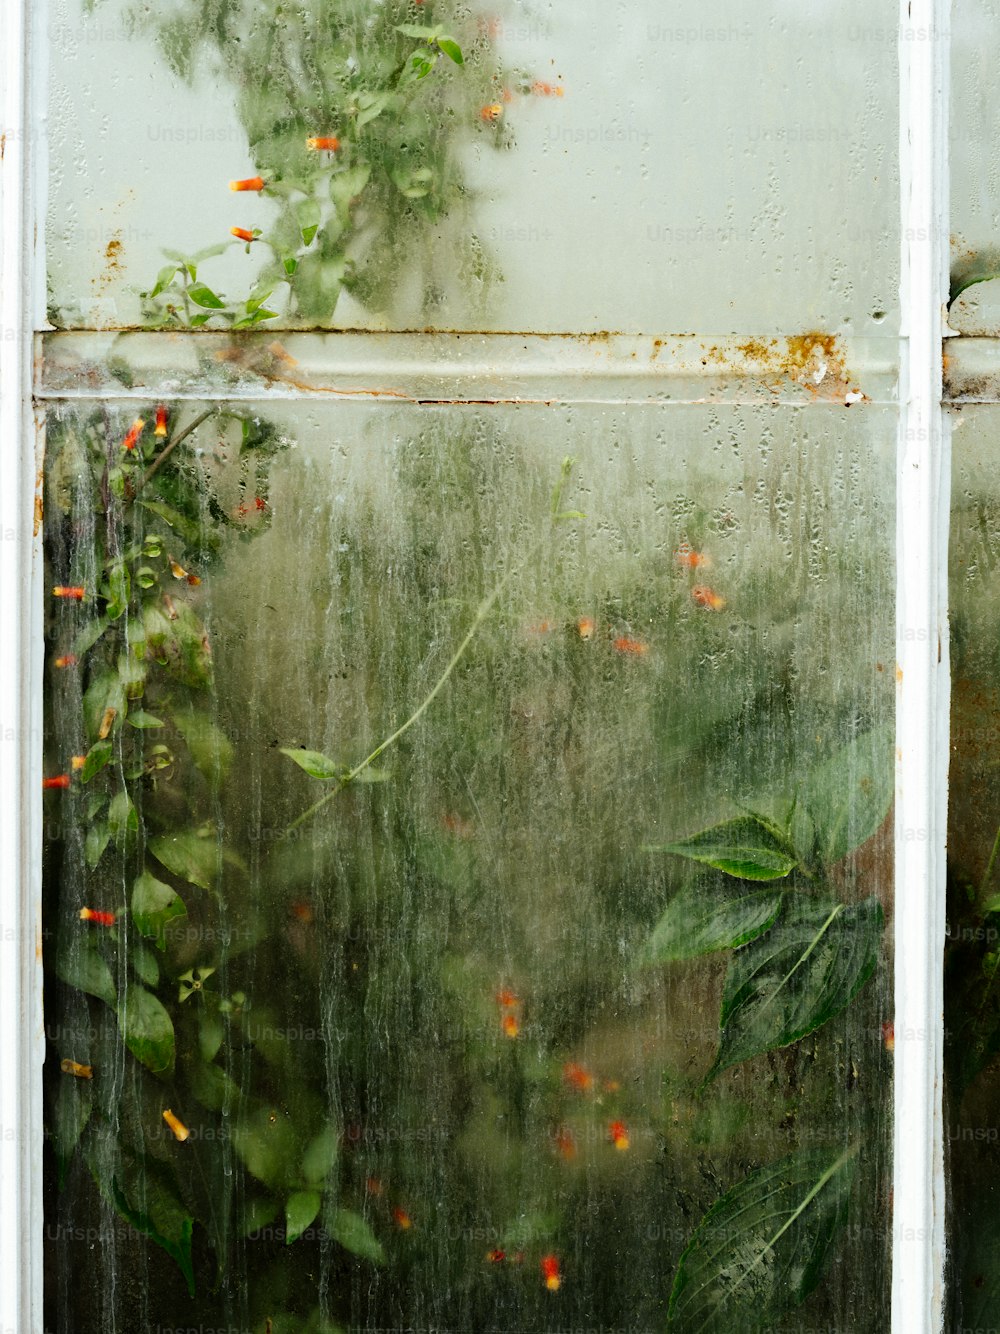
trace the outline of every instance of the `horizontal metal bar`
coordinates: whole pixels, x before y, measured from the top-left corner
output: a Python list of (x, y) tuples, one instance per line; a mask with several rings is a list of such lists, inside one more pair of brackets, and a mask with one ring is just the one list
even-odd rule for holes
[(272, 332), (59, 332), (40, 335), (36, 345), (36, 395), (41, 399), (389, 399), (421, 403), (630, 402), (679, 403), (734, 402), (841, 405), (896, 402), (900, 344), (895, 337), (850, 338), (816, 332), (775, 338), (628, 335), (624, 334), (557, 335), (452, 333)]

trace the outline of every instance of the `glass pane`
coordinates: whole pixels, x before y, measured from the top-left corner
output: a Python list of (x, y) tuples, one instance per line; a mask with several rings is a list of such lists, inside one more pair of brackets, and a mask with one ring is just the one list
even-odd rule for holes
[(993, 169), (993, 153), (1000, 127), (1000, 109), (993, 94), (994, 58), (1000, 13), (996, 0), (954, 0), (951, 18), (951, 78), (952, 100), (950, 118), (950, 191), (952, 262), (952, 297), (950, 325), (966, 334), (992, 334), (1000, 327), (1000, 283), (992, 280), (1000, 271), (1000, 249), (996, 243), (1000, 220), (1000, 184)]
[(198, 406), (135, 401), (50, 406), (46, 515), (48, 570), (47, 863), (50, 1176), (48, 1325), (60, 1334), (195, 1326), (278, 1332), (431, 1328), (463, 1330), (852, 1328), (888, 1328), (891, 1012), (894, 409), (588, 406), (475, 408), (353, 403)]
[(1000, 1009), (995, 986), (1000, 903), (996, 881), (1000, 792), (996, 759), (1000, 673), (996, 565), (1000, 551), (1000, 507), (996, 475), (998, 423), (995, 408), (966, 408), (954, 414), (954, 467), (951, 554), (951, 651), (953, 667), (948, 852), (949, 893), (946, 959), (946, 1067), (948, 1075), (946, 1118), (950, 1180), (951, 1224), (949, 1248), (952, 1264), (951, 1301), (955, 1328), (994, 1324), (1000, 1295), (997, 1243), (1000, 1232), (996, 1154)]
[[(599, 1), (544, 7), (518, 0), (472, 9), (456, 0), (393, 0), (388, 4), (182, 0), (139, 6), (128, 0), (53, 0), (48, 240), (51, 318), (57, 327), (126, 327), (152, 319), (217, 326), (240, 320), (357, 328), (785, 334), (811, 330), (864, 335), (898, 327), (897, 6), (892, 0), (848, 0), (826, 7), (777, 0), (761, 9), (723, 0), (708, 11), (650, 1), (616, 10)], [(179, 259), (221, 247), (185, 278)], [(264, 184), (233, 195), (230, 180)]]

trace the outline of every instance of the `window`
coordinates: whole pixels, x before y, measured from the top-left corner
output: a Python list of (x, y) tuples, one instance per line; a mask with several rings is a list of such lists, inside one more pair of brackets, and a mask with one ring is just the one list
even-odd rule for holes
[[(3, 343), (5, 438), (24, 442), (2, 498), (12, 534), (3, 590), (22, 630), (17, 721), (2, 759), (26, 802), (2, 817), (23, 871), (4, 906), (4, 1013), (22, 1077), (2, 1089), (10, 1190), (30, 1228), (9, 1298), (12, 1327), (91, 1331), (133, 1327), (311, 1331), (395, 1329), (932, 1329), (940, 1302), (942, 1107), (939, 1094), (947, 646), (943, 583), (948, 490), (940, 405), (944, 106), (939, 93), (948, 42), (929, 3), (900, 20), (891, 4), (719, 6), (713, 16), (420, 3), (178, 3), (155, 10), (69, 1), (33, 29), (33, 75), (10, 59), (7, 124), (49, 125), (48, 135), (9, 134), (3, 193), (11, 338)], [(950, 911), (948, 1119), (957, 1218), (953, 1313), (988, 1324), (993, 1279), (960, 1219), (986, 1207), (989, 1098), (992, 862), (959, 781), (951, 810), (977, 899)], [(962, 408), (952, 533), (964, 692), (978, 721), (989, 686), (989, 407)], [(44, 421), (44, 542), (18, 527), (34, 475), (30, 398)], [(949, 357), (949, 397), (968, 396), (982, 350)], [(34, 928), (40, 904), (46, 975), (44, 1077)], [(976, 792), (989, 768), (987, 736), (962, 751)], [(22, 11), (5, 15), (11, 52), (27, 51)], [(32, 218), (46, 233), (33, 280)]]

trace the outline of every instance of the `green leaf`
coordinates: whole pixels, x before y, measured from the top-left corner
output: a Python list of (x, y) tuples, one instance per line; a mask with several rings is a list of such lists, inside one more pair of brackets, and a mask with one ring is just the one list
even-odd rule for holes
[(64, 1178), (66, 1169), (82, 1134), (88, 1123), (93, 1109), (93, 1092), (90, 1080), (64, 1075), (57, 1084), (54, 1104), (47, 1120), (47, 1131), (51, 1138), (58, 1162), (60, 1181)]
[(671, 1293), (667, 1328), (675, 1334), (730, 1334), (736, 1330), (750, 1334), (778, 1320), (817, 1287), (838, 1231), (847, 1220), (855, 1150), (834, 1156), (828, 1151), (803, 1151), (754, 1172), (728, 1192), (706, 1214), (681, 1256)]
[(95, 677), (85, 692), (82, 703), (83, 719), (89, 740), (93, 743), (99, 739), (98, 734), (102, 728), (106, 713), (109, 708), (115, 710), (115, 718), (112, 728), (117, 728), (119, 719), (125, 716), (127, 709), (127, 703), (124, 686), (117, 672), (106, 671)]
[(193, 1095), (203, 1106), (213, 1111), (221, 1111), (226, 1105), (237, 1106), (241, 1098), (240, 1088), (219, 1066), (195, 1060), (187, 1062), (188, 1077)]
[(126, 1045), (135, 1057), (154, 1074), (170, 1073), (173, 1069), (175, 1056), (175, 1044), (173, 1024), (168, 1013), (157, 997), (137, 984), (126, 987), (124, 999), (120, 1001), (118, 1008), (118, 1022)]
[(139, 826), (138, 814), (128, 792), (124, 790), (112, 797), (108, 810), (108, 827), (111, 836), (119, 846), (123, 845), (128, 837), (137, 833)]
[(111, 831), (106, 821), (101, 821), (90, 826), (85, 839), (85, 859), (89, 869), (94, 869), (98, 864), (110, 841)]
[(734, 877), (758, 881), (768, 881), (786, 877), (798, 863), (791, 849), (775, 828), (757, 816), (747, 815), (710, 828), (679, 842), (656, 846), (646, 846), (642, 850), (652, 852), (670, 852), (710, 866)]
[(112, 744), (110, 740), (96, 741), (88, 752), (83, 766), (79, 772), (79, 782), (87, 783), (108, 764), (112, 757)]
[(194, 283), (188, 290), (188, 297), (196, 304), (204, 308), (215, 309), (221, 309), (225, 308), (225, 302), (204, 283)]
[(333, 174), (330, 179), (330, 194), (340, 220), (345, 223), (349, 217), (349, 209), (351, 202), (361, 194), (370, 179), (371, 169), (369, 165), (361, 163)]
[(300, 1191), (291, 1195), (286, 1202), (286, 1244), (290, 1244), (297, 1240), (310, 1226), (316, 1218), (322, 1203), (322, 1194), (317, 1191)]
[(237, 1124), (233, 1138), (234, 1147), (250, 1174), (269, 1187), (276, 1188), (295, 1186), (297, 1178), (297, 1168), (300, 1151), (299, 1139), (292, 1122), (279, 1111), (264, 1107), (247, 1116)]
[(110, 569), (108, 579), (109, 595), (105, 612), (109, 621), (115, 621), (123, 615), (128, 607), (131, 588), (131, 582), (127, 567), (122, 563), (117, 563)]
[(363, 1217), (354, 1211), (341, 1208), (335, 1212), (330, 1230), (333, 1237), (346, 1249), (355, 1255), (377, 1264), (383, 1264), (385, 1260), (384, 1249)]
[(359, 95), (357, 102), (359, 109), (356, 121), (357, 128), (362, 127), (379, 116), (391, 100), (388, 94), (380, 94), (368, 93)]
[(874, 971), (884, 916), (877, 896), (852, 906), (809, 898), (792, 898), (772, 929), (733, 954), (725, 980), (720, 1021), (720, 1049), (708, 1080), (726, 1067), (766, 1051), (786, 1046), (816, 1030), (848, 1005)]
[(130, 960), (135, 971), (139, 978), (150, 987), (155, 987), (159, 981), (159, 966), (155, 954), (140, 942), (135, 942), (132, 947), (130, 953)]
[(206, 630), (187, 603), (175, 602), (171, 617), (154, 604), (145, 607), (143, 617), (148, 655), (184, 684), (197, 688), (207, 688), (212, 683), (212, 663)]
[(305, 1152), (302, 1162), (302, 1177), (310, 1184), (320, 1183), (327, 1177), (337, 1158), (339, 1138), (334, 1127), (325, 1127), (311, 1142)]
[(148, 729), (161, 728), (165, 726), (164, 721), (150, 713), (142, 710), (133, 710), (129, 715), (127, 720), (130, 725), (137, 729)]
[(82, 657), (101, 637), (108, 628), (109, 622), (106, 617), (102, 616), (91, 621), (81, 629), (73, 644), (73, 653), (78, 657)]
[(642, 963), (662, 963), (694, 958), (717, 950), (740, 947), (772, 927), (781, 908), (783, 893), (777, 890), (764, 890), (736, 893), (731, 889), (710, 887), (695, 882), (682, 889), (671, 901), (655, 927), (642, 953)]
[(813, 825), (816, 855), (822, 865), (832, 865), (869, 839), (883, 823), (892, 800), (894, 784), (894, 742), (892, 725), (887, 725), (859, 736), (812, 771), (799, 793), (798, 808), (807, 811)]
[(254, 1239), (254, 1235), (273, 1221), (279, 1212), (279, 1204), (276, 1200), (259, 1198), (248, 1201), (240, 1226), (240, 1232), (242, 1236)]
[(233, 748), (228, 738), (205, 713), (194, 710), (173, 712), (173, 720), (186, 743), (197, 768), (210, 783), (217, 784), (225, 779), (233, 758)]
[(156, 282), (154, 286), (148, 294), (150, 298), (154, 298), (161, 294), (165, 289), (171, 285), (178, 272), (178, 267), (175, 263), (162, 267), (157, 276)]
[(318, 752), (299, 748), (291, 748), (281, 747), (279, 752), (286, 755), (308, 774), (315, 778), (327, 781), (343, 777), (345, 770), (342, 764)]
[(144, 500), (139, 502), (143, 507), (156, 515), (182, 538), (186, 544), (193, 546), (200, 544), (202, 537), (202, 530), (199, 524), (191, 520), (170, 506), (158, 501)]
[(440, 25), (434, 26), (411, 24), (395, 25), (395, 31), (412, 38), (433, 40), (443, 30)]
[(112, 1181), (112, 1195), (115, 1205), (122, 1217), (141, 1233), (147, 1236), (163, 1249), (175, 1260), (186, 1280), (189, 1296), (195, 1297), (195, 1286), (192, 1258), (192, 1239), (194, 1219), (174, 1196), (148, 1175), (144, 1175), (142, 1190), (144, 1208), (135, 1208), (126, 1197), (117, 1180)]
[(204, 889), (211, 890), (218, 873), (219, 856), (217, 843), (214, 837), (207, 837), (194, 831), (158, 836), (149, 840), (148, 846), (151, 853), (161, 864), (178, 877)]
[(200, 1055), (205, 1062), (213, 1061), (219, 1050), (224, 1039), (225, 1027), (221, 1015), (216, 1011), (205, 1008), (200, 1015), (198, 1041)]
[(166, 949), (165, 928), (175, 919), (186, 915), (186, 908), (182, 900), (171, 887), (154, 878), (148, 871), (143, 871), (134, 882), (131, 906), (131, 913), (136, 926), (143, 936), (154, 939), (157, 946), (161, 951)]
[(464, 64), (464, 58), (460, 48), (453, 38), (443, 36), (436, 39), (436, 44), (440, 50), (454, 62), (460, 66)]
[(71, 947), (58, 950), (53, 967), (57, 977), (66, 984), (102, 1000), (111, 1005), (115, 1004), (117, 996), (115, 985), (109, 968), (103, 957), (96, 950), (84, 945), (75, 943)]

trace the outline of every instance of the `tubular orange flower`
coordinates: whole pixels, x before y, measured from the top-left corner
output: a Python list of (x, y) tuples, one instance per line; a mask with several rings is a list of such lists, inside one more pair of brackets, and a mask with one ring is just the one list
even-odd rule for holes
[(86, 765), (86, 755), (75, 755), (71, 757), (71, 769), (74, 771), (79, 771)]
[(894, 1024), (892, 1021), (886, 1021), (881, 1026), (882, 1038), (886, 1051), (892, 1053), (895, 1047)]
[(107, 927), (115, 926), (116, 918), (116, 913), (108, 911), (96, 910), (85, 907), (80, 910), (79, 915), (80, 920), (93, 922), (96, 925)]
[(70, 653), (56, 658), (53, 665), (58, 669), (68, 668), (77, 664), (77, 658), (75, 654)]
[(190, 1132), (186, 1126), (174, 1115), (170, 1109), (165, 1109), (162, 1113), (163, 1119), (174, 1135), (179, 1142), (184, 1142), (189, 1138)]
[(687, 542), (682, 542), (678, 549), (674, 552), (675, 558), (680, 567), (692, 570), (703, 568), (710, 568), (712, 561), (711, 557), (706, 553), (693, 550)]
[(501, 1023), (503, 1032), (506, 1037), (513, 1039), (517, 1038), (519, 1034), (519, 1022), (517, 1016), (512, 1013), (507, 1013), (503, 1015)]
[(625, 636), (620, 636), (613, 641), (613, 647), (619, 653), (625, 656), (640, 657), (649, 653), (649, 645), (641, 641)]
[(630, 1140), (627, 1128), (624, 1122), (617, 1120), (609, 1124), (608, 1133), (610, 1142), (614, 1145), (615, 1149), (622, 1151), (628, 1150), (630, 1146)]
[(50, 777), (43, 777), (42, 784), (43, 790), (62, 789), (66, 789), (70, 787), (71, 781), (69, 774), (62, 774)]
[(79, 1078), (92, 1079), (93, 1075), (93, 1070), (92, 1066), (79, 1063), (67, 1058), (62, 1060), (60, 1064), (61, 1073), (69, 1074)]
[(573, 1061), (564, 1065), (563, 1070), (563, 1080), (574, 1090), (585, 1093), (592, 1091), (594, 1084), (594, 1079), (591, 1073), (583, 1066)]
[(497, 1264), (502, 1263), (506, 1258), (506, 1254), (504, 1250), (498, 1248), (487, 1251), (486, 1259), (488, 1263)]
[(320, 151), (335, 152), (340, 146), (340, 142), (335, 136), (314, 136), (306, 139), (306, 144), (309, 149), (316, 151)]
[(117, 715), (117, 709), (112, 706), (108, 706), (104, 711), (98, 732), (98, 739), (105, 740), (110, 733)]
[(404, 1231), (409, 1229), (413, 1226), (411, 1218), (405, 1210), (397, 1206), (393, 1211), (393, 1219), (399, 1229)]
[(250, 243), (257, 239), (252, 231), (245, 228), (235, 226), (231, 228), (231, 235), (245, 242)]
[(541, 1257), (540, 1266), (546, 1289), (550, 1291), (558, 1291), (561, 1285), (560, 1263), (557, 1256), (551, 1254)]
[(481, 106), (479, 113), (480, 118), (485, 122), (496, 122), (503, 114), (503, 106), (500, 102)]
[(81, 601), (85, 595), (85, 589), (81, 586), (54, 586), (52, 590), (53, 596), (69, 600)]
[(718, 612), (726, 607), (726, 599), (707, 586), (696, 586), (692, 591), (692, 597), (697, 604), (711, 611)]
[(145, 420), (141, 418), (136, 418), (126, 435), (123, 441), (123, 449), (127, 451), (133, 451), (140, 437), (145, 426)]
[(588, 616), (581, 616), (576, 623), (576, 628), (579, 638), (586, 641), (593, 638), (596, 628), (595, 620)]
[(168, 408), (164, 405), (158, 405), (156, 412), (156, 420), (154, 434), (159, 437), (165, 437), (168, 432), (167, 424), (168, 416)]
[(262, 191), (265, 187), (265, 181), (259, 176), (254, 177), (230, 181), (229, 187), (233, 192)]
[(508, 988), (504, 988), (497, 993), (496, 1000), (499, 1005), (503, 1008), (508, 1009), (516, 1007), (520, 1005), (520, 999)]

